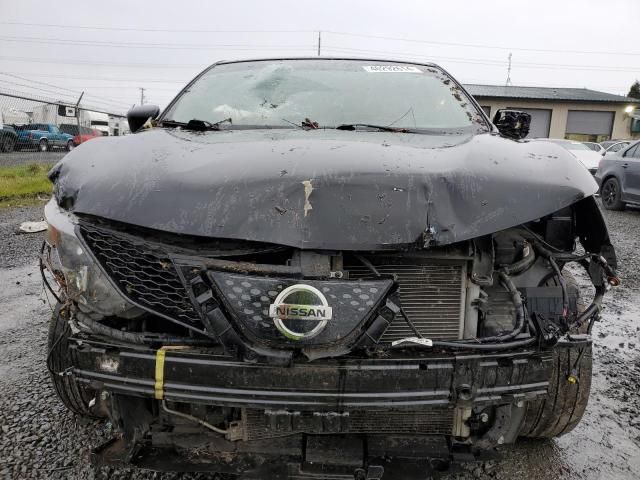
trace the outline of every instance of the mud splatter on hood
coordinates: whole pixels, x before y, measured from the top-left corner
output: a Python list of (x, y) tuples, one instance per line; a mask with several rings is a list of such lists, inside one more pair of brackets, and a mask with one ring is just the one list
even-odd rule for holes
[(483, 235), (544, 216), (595, 192), (598, 188), (588, 171), (570, 154), (554, 144), (542, 142), (520, 143), (489, 134), (422, 135), (379, 132), (275, 130), (229, 131), (200, 133), (155, 129), (138, 134), (93, 140), (72, 151), (52, 170), (57, 200), (72, 211), (174, 233), (223, 238), (261, 241), (312, 249), (372, 250), (394, 248), (422, 241), (426, 230), (437, 244), (447, 244)]

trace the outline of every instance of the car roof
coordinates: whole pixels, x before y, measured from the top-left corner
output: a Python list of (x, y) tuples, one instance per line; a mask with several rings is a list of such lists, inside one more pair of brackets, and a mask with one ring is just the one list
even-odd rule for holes
[(389, 62), (436, 67), (442, 69), (439, 65), (432, 62), (422, 62), (389, 58), (357, 57), (351, 57), (341, 56), (335, 57), (321, 56), (323, 57), (313, 56), (295, 57), (272, 57), (247, 59), (225, 60), (219, 61), (211, 65), (206, 70), (217, 65), (239, 63), (245, 63), (265, 61), (288, 61), (297, 60), (320, 61), (334, 60), (349, 61), (364, 61)]

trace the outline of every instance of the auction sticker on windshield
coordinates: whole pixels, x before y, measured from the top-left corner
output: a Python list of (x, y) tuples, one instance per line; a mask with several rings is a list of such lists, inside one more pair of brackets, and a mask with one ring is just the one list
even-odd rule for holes
[(373, 66), (363, 66), (364, 70), (370, 73), (423, 73), (418, 67), (412, 66), (390, 65), (375, 65)]

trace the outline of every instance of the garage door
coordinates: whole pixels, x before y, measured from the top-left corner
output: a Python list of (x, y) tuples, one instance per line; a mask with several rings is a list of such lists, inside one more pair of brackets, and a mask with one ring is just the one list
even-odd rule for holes
[(531, 122), (529, 135), (525, 138), (548, 138), (549, 136), (551, 116), (551, 110), (545, 109), (529, 109), (514, 107), (508, 107), (511, 109), (522, 111), (531, 115)]
[(583, 135), (610, 136), (612, 131), (613, 123), (615, 112), (611, 111), (587, 111), (569, 110), (568, 115), (566, 131), (567, 134), (579, 134)]

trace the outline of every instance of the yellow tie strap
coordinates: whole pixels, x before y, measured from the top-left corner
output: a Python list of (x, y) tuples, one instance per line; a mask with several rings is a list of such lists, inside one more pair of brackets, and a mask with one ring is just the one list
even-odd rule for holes
[(155, 374), (154, 394), (156, 399), (161, 400), (164, 398), (164, 374), (165, 358), (167, 350), (177, 350), (189, 348), (186, 346), (164, 346), (156, 351)]

